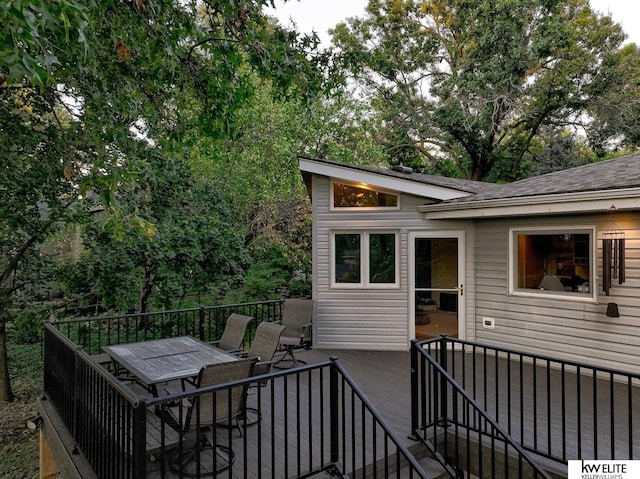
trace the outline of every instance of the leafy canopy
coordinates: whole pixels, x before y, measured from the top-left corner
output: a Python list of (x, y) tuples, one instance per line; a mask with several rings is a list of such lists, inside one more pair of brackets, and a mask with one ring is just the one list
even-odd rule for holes
[[(509, 180), (518, 177), (535, 138), (544, 126), (588, 128), (585, 112), (613, 86), (602, 79), (624, 65), (612, 60), (625, 37), (619, 25), (593, 12), (585, 0), (427, 0), (370, 0), (364, 17), (351, 19), (333, 29), (333, 38), (351, 73), (362, 87), (379, 121), (377, 136), (397, 159), (405, 159), (422, 167), (473, 179)], [(494, 177), (499, 170), (501, 178)]]

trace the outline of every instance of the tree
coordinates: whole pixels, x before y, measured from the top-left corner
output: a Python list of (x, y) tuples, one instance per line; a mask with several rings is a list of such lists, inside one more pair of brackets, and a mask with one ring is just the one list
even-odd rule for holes
[(104, 220), (99, 214), (85, 229), (83, 260), (67, 266), (65, 274), (68, 296), (81, 294), (94, 298), (105, 308), (121, 311), (149, 312), (152, 300), (161, 308), (170, 309), (189, 293), (206, 291), (211, 284), (224, 282), (229, 289), (240, 281), (245, 260), (244, 256), (242, 232), (235, 227), (234, 212), (211, 185), (194, 177), (183, 161), (163, 157), (156, 152), (150, 151), (145, 169), (138, 176), (134, 186), (120, 188), (116, 195), (126, 217), (141, 217), (154, 226), (145, 229), (129, 222), (121, 237), (116, 237), (102, 225)]
[(329, 58), (323, 54), (308, 54), (317, 47), (314, 39), (274, 26), (262, 12), (262, 7), (273, 2), (266, 0), (161, 2), (141, 0), (83, 2), (79, 0), (43, 1), (12, 0), (0, 2), (0, 102), (4, 113), (0, 141), (7, 152), (0, 190), (9, 197), (21, 182), (35, 186), (23, 200), (5, 203), (12, 209), (4, 222), (0, 257), (3, 267), (0, 286), (0, 400), (9, 400), (12, 396), (8, 377), (4, 331), (15, 301), (15, 278), (27, 278), (26, 265), (35, 265), (39, 245), (57, 225), (70, 221), (70, 217), (83, 212), (87, 198), (99, 198), (103, 209), (105, 231), (117, 237), (130, 232), (129, 224), (140, 224), (139, 233), (153, 228), (149, 218), (127, 216), (132, 212), (116, 193), (119, 188), (136, 183), (136, 175), (143, 169), (150, 148), (161, 149), (169, 157), (182, 149), (184, 134), (194, 128), (214, 136), (227, 135), (235, 112), (252, 93), (251, 72), (270, 78), (277, 89), (312, 101), (326, 79), (321, 73)]
[[(28, 300), (29, 286), (37, 282), (41, 284), (50, 279), (50, 264), (47, 256), (39, 254), (39, 248), (51, 233), (62, 223), (76, 219), (82, 212), (77, 203), (77, 162), (80, 152), (68, 142), (69, 137), (61, 133), (59, 117), (51, 112), (47, 99), (31, 90), (4, 90), (0, 98), (0, 154), (2, 161), (0, 172), (0, 265), (0, 357), (5, 356), (5, 325), (12, 318), (16, 300), (21, 303)], [(12, 398), (12, 393), (7, 380), (2, 381), (2, 377), (9, 378), (5, 362), (0, 361), (0, 398)]]
[[(418, 153), (424, 167), (445, 171), (455, 169), (456, 175), (477, 180), (492, 179), (510, 180), (520, 176), (523, 163), (535, 138), (545, 126), (589, 128), (584, 116), (590, 106), (607, 93), (609, 84), (598, 80), (612, 71), (607, 69), (625, 37), (619, 25), (593, 12), (585, 0), (507, 0), (498, 2), (487, 0), (370, 0), (364, 18), (355, 18), (334, 28), (333, 38), (353, 76), (363, 88), (380, 122), (378, 137), (393, 155), (410, 150)], [(496, 170), (505, 176), (495, 178)], [(415, 154), (407, 158), (416, 161)]]
[[(268, 82), (254, 77), (255, 95), (236, 113), (230, 135), (220, 138), (205, 138), (196, 131), (191, 132), (198, 137), (190, 142), (187, 157), (197, 175), (206, 178), (220, 191), (225, 193), (225, 201), (234, 205), (238, 229), (244, 232), (245, 246), (251, 257), (251, 269), (260, 268), (262, 261), (271, 264), (275, 255), (282, 254), (284, 261), (276, 261), (280, 267), (285, 262), (291, 270), (311, 272), (311, 210), (307, 192), (299, 171), (297, 156), (326, 157), (340, 161), (364, 164), (380, 164), (386, 160), (381, 150), (368, 134), (367, 113), (358, 102), (348, 96), (318, 99), (310, 107), (304, 102), (294, 98), (282, 98)], [(249, 281), (256, 277), (253, 271), (248, 271)], [(261, 290), (270, 286), (267, 280)]]
[(602, 73), (590, 87), (595, 92), (589, 94), (596, 99), (587, 109), (589, 117), (593, 120), (588, 129), (588, 138), (590, 143), (597, 152), (602, 152), (612, 148), (621, 149), (640, 146), (640, 51), (634, 43), (625, 46), (614, 55), (608, 58), (602, 69)]

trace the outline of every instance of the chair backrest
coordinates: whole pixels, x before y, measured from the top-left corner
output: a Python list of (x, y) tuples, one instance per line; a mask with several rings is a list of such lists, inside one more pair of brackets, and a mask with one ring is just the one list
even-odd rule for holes
[[(239, 416), (243, 411), (246, 386), (239, 386), (226, 390), (221, 390), (216, 393), (201, 394), (194, 398), (194, 403), (187, 413), (186, 424), (186, 430), (198, 423), (201, 427), (230, 420)], [(256, 358), (245, 358), (228, 362), (206, 365), (201, 369), (197, 379), (196, 386), (200, 388), (248, 378), (253, 374), (253, 369), (257, 360)], [(199, 412), (195, 411), (196, 406)]]
[(285, 326), (269, 322), (263, 322), (257, 327), (255, 336), (248, 352), (248, 357), (253, 358), (259, 358), (260, 361), (271, 361), (279, 345), (280, 336), (285, 329)]
[(217, 345), (220, 348), (227, 351), (240, 349), (242, 345), (248, 325), (252, 320), (252, 317), (233, 313), (228, 318), (222, 335)]
[(311, 299), (291, 298), (285, 300), (281, 324), (290, 330), (286, 334), (296, 335), (305, 333), (306, 335), (310, 335), (310, 327), (305, 332), (303, 327), (312, 323), (314, 314), (314, 301)]

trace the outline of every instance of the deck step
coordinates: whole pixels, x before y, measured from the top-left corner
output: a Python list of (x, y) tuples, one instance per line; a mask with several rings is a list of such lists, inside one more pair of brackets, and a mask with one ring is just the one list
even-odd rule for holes
[[(443, 467), (434, 459), (430, 457), (424, 457), (424, 458), (417, 460), (427, 474), (429, 478), (434, 479), (444, 479), (449, 477)], [(400, 478), (409, 478), (410, 476), (408, 467), (400, 471)]]

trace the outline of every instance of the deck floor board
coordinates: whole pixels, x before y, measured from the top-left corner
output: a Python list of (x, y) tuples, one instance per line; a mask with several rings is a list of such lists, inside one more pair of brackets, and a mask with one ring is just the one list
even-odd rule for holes
[[(216, 432), (217, 442), (227, 444), (230, 432), (236, 456), (233, 477), (294, 477), (300, 473), (305, 474), (329, 455), (329, 443), (320, 441), (320, 427), (326, 427), (329, 405), (320, 403), (316, 394), (309, 400), (308, 383), (303, 377), (300, 382), (290, 381), (287, 385), (287, 394), (281, 389), (274, 390), (277, 407), (271, 409), (271, 391), (268, 386), (260, 389), (252, 388), (248, 401), (249, 406), (262, 408), (262, 421), (246, 429), (242, 437), (237, 430), (218, 428)], [(537, 367), (536, 373), (537, 385), (533, 386), (534, 367), (524, 367), (522, 385), (522, 404), (531, 406), (535, 400), (537, 404), (535, 421), (538, 425), (534, 437), (533, 416), (520, 417), (520, 383), (507, 382), (507, 360), (501, 360), (497, 375), (489, 374), (486, 385), (480, 382), (484, 376), (478, 373), (478, 363), (474, 375), (471, 361), (462, 362), (458, 357), (456, 365), (456, 374), (461, 378), (464, 367), (465, 387), (470, 390), (474, 389), (490, 413), (497, 414), (503, 428), (509, 429), (512, 436), (526, 443), (558, 452), (564, 448), (569, 459), (578, 458), (595, 459), (594, 438), (586, 434), (580, 444), (568, 437), (566, 444), (561, 444), (561, 426), (562, 396), (554, 392), (547, 392), (546, 378)], [(310, 364), (319, 363), (335, 356), (361, 390), (387, 423), (403, 445), (414, 449), (417, 443), (411, 439), (411, 385), (409, 352), (384, 352), (339, 350), (296, 351), (296, 356)], [(617, 459), (628, 459), (628, 397), (618, 384), (613, 386), (613, 405), (606, 410), (614, 410), (616, 439), (613, 446)], [(602, 414), (597, 419), (598, 458), (608, 459), (611, 451), (611, 428), (609, 418)], [(566, 431), (576, 431), (576, 401), (578, 388), (574, 377), (573, 384), (565, 389), (564, 405)], [(609, 389), (582, 378), (580, 386), (583, 404), (593, 404), (584, 398), (595, 397), (598, 404), (607, 404)], [(633, 393), (632, 405), (634, 417), (640, 417), (640, 388), (636, 387)], [(289, 445), (288, 456), (282, 451), (277, 451), (273, 457), (271, 443), (281, 444), (284, 440)], [(159, 477), (160, 460), (149, 465), (149, 477)], [(347, 429), (355, 428), (356, 432), (362, 432), (362, 424), (357, 416)], [(640, 458), (640, 444), (632, 444), (634, 458)], [(560, 376), (552, 373), (549, 380), (552, 387), (558, 383)], [(293, 465), (298, 463), (298, 454), (303, 458), (303, 470), (296, 470)], [(509, 426), (507, 419), (507, 409), (512, 409), (512, 420)], [(382, 447), (379, 443), (375, 458), (380, 460)], [(300, 400), (292, 402), (298, 387), (300, 391)], [(593, 429), (593, 423), (586, 421), (582, 427)], [(547, 398), (551, 398), (551, 408), (547, 411)], [(489, 359), (486, 363), (487, 369), (494, 367)], [(312, 388), (320, 387), (318, 381), (313, 381)], [(324, 386), (328, 387), (328, 377), (324, 377)], [(286, 409), (289, 420), (283, 422)], [(165, 477), (178, 477), (171, 472)], [(348, 440), (345, 449), (350, 455)], [(548, 431), (553, 439), (549, 445)], [(358, 450), (355, 455), (365, 454)], [(485, 385), (488, 392), (484, 398)]]

